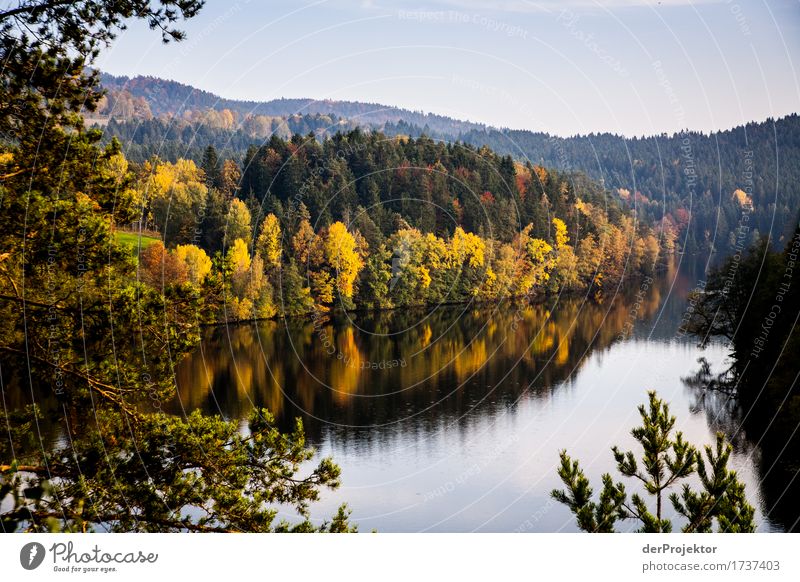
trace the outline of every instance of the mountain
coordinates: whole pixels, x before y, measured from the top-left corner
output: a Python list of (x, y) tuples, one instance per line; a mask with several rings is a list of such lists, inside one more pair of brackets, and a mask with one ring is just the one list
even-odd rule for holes
[(305, 99), (281, 99), (264, 102), (231, 100), (176, 82), (150, 77), (119, 77), (103, 74), (100, 79), (110, 93), (103, 114), (114, 118), (107, 127), (107, 135), (120, 138), (130, 159), (140, 162), (152, 155), (173, 160), (181, 156), (200, 160), (207, 145), (213, 145), (223, 156), (241, 160), (250, 145), (261, 145), (273, 134), (286, 139), (295, 134), (313, 134), (319, 139), (359, 127), (383, 132), (388, 136), (428, 137), (447, 142), (459, 142), (480, 148), (486, 146), (502, 155), (510, 155), (521, 163), (557, 169), (568, 174), (584, 174), (606, 186), (609, 195), (650, 222), (666, 221), (681, 233), (679, 243), (684, 252), (730, 254), (749, 246), (760, 236), (769, 234), (775, 246), (781, 246), (796, 226), (800, 204), (800, 118), (796, 113), (777, 120), (770, 119), (708, 134), (692, 131), (631, 138), (608, 133), (560, 137), (541, 132), (496, 128), (441, 116), (370, 103)]

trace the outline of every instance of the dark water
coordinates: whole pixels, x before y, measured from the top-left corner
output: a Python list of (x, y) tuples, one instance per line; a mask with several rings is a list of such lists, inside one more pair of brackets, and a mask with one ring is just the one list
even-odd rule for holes
[(325, 494), (312, 510), (314, 518), (330, 517), (341, 502), (348, 502), (361, 531), (575, 531), (574, 520), (567, 510), (549, 499), (550, 490), (561, 485), (555, 473), (560, 448), (580, 459), (588, 475), (598, 485), (601, 473), (614, 470), (610, 446), (635, 447), (628, 431), (638, 423), (637, 405), (646, 400), (646, 390), (654, 389), (670, 403), (678, 428), (695, 444), (711, 443), (718, 428), (736, 437), (733, 464), (746, 483), (762, 531), (783, 530), (791, 516), (775, 515), (773, 496), (760, 449), (739, 428), (729, 402), (698, 392), (681, 381), (697, 368), (696, 358), (704, 355), (714, 366), (723, 367), (727, 350), (720, 344), (701, 350), (679, 331), (688, 293), (700, 274), (679, 268), (649, 284), (631, 283), (623, 294), (608, 290), (601, 305), (581, 298), (555, 300), (543, 305), (453, 306), (426, 311), (411, 310), (341, 315), (319, 324), (275, 322), (209, 329), (200, 349), (176, 368), (179, 390), (176, 411), (198, 408), (244, 420), (254, 405), (269, 408), (286, 428), (295, 417), (302, 417), (311, 442), (342, 467), (342, 488)]

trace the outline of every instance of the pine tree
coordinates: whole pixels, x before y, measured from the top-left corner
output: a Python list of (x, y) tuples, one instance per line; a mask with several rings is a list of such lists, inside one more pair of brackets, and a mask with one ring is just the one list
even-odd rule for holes
[(374, 249), (366, 261), (366, 265), (361, 274), (361, 284), (359, 288), (358, 304), (372, 309), (387, 309), (393, 307), (390, 295), (389, 283), (392, 277), (390, 265), (392, 258), (392, 253), (386, 249), (386, 245), (382, 244)]
[(623, 476), (635, 479), (640, 483), (646, 493), (655, 498), (655, 512), (651, 510), (643, 497), (636, 492), (628, 499), (624, 485), (620, 482), (615, 483), (609, 473), (602, 476), (603, 487), (598, 502), (592, 500), (593, 490), (578, 462), (571, 459), (565, 451), (561, 451), (558, 473), (565, 486), (566, 490), (553, 490), (551, 494), (554, 499), (566, 505), (575, 516), (579, 529), (589, 532), (613, 532), (615, 523), (621, 520), (633, 519), (641, 523), (638, 531), (647, 533), (672, 532), (673, 523), (664, 516), (664, 503), (667, 490), (697, 471), (703, 488), (701, 492), (696, 492), (687, 484), (683, 484), (681, 496), (673, 492), (669, 497), (675, 511), (688, 520), (681, 530), (686, 533), (711, 531), (715, 520), (719, 532), (750, 532), (755, 530), (754, 510), (745, 497), (744, 487), (734, 471), (729, 470), (727, 466), (732, 448), (722, 434), (718, 434), (715, 450), (705, 446), (706, 460), (685, 440), (681, 432), (673, 433), (676, 418), (670, 414), (668, 405), (658, 398), (655, 392), (649, 392), (649, 406), (638, 406), (642, 425), (631, 430), (633, 437), (642, 447), (641, 467), (633, 452), (622, 452), (616, 446), (611, 449), (619, 471)]

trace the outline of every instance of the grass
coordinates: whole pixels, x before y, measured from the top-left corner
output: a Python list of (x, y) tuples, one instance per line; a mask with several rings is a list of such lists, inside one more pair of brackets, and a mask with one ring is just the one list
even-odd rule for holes
[(140, 244), (142, 250), (148, 247), (161, 239), (158, 238), (134, 232), (115, 231), (116, 238), (119, 243), (133, 247), (134, 249), (138, 249)]

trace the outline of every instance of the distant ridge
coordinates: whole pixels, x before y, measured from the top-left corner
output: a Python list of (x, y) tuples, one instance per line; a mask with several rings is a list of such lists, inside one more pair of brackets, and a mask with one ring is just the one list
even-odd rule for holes
[(128, 92), (135, 97), (142, 97), (149, 103), (152, 114), (156, 116), (182, 113), (183, 111), (211, 109), (218, 110), (228, 109), (241, 115), (262, 115), (287, 117), (293, 115), (322, 114), (346, 118), (365, 125), (380, 127), (388, 123), (405, 122), (434, 132), (455, 135), (466, 131), (485, 130), (487, 125), (458, 120), (444, 116), (373, 103), (332, 100), (316, 100), (308, 98), (283, 98), (266, 101), (234, 100), (221, 97), (210, 92), (174, 81), (148, 76), (125, 77), (101, 73), (101, 83), (106, 89)]

